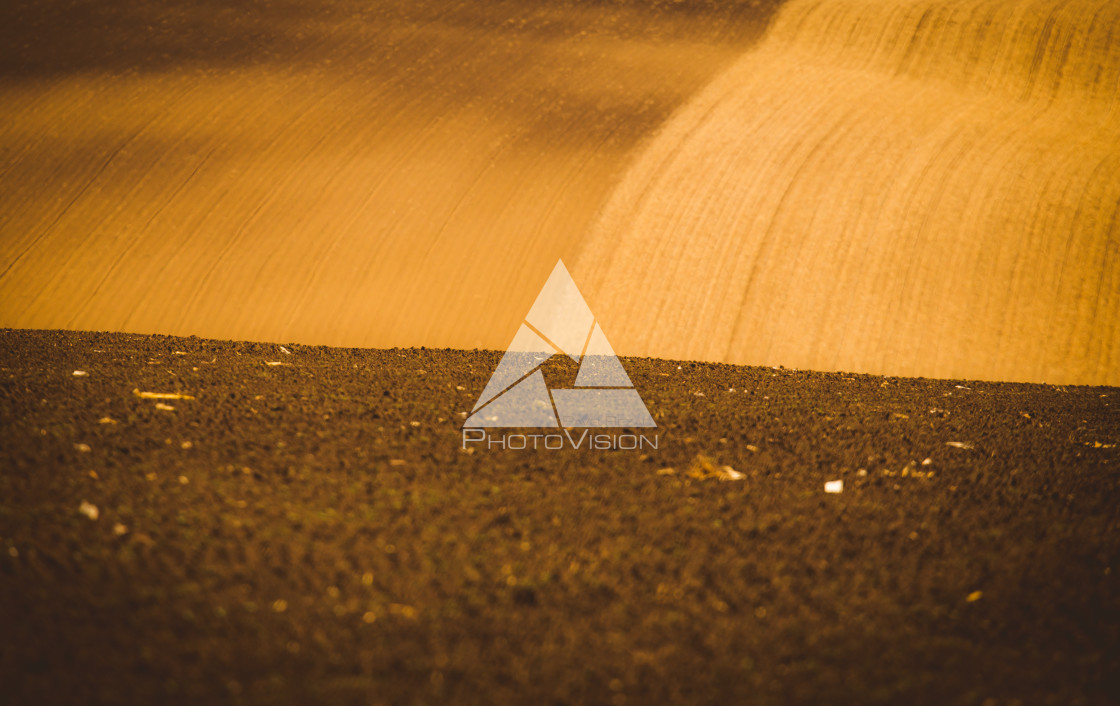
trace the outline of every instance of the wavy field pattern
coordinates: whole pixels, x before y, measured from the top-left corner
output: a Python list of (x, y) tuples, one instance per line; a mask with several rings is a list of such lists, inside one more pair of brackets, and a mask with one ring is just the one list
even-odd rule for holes
[(160, 2), (39, 0), (0, 5), (0, 326), (124, 331), (357, 346), (415, 345), (504, 348), (558, 257), (571, 255), (636, 150), (660, 124), (761, 35), (778, 1), (520, 0), (481, 3), (458, 0), (248, 0), (226, 8), (204, 0)]
[(563, 256), (617, 351), (626, 354), (922, 376), (1120, 384), (1120, 4), (1106, 0), (790, 0), (765, 31), (778, 0), (403, 2), (254, 0), (218, 13), (206, 0), (172, 0), (156, 5), (43, 1), (0, 6), (0, 326), (105, 330), (376, 347), (403, 345), (504, 348), (557, 259)]
[(1120, 4), (1106, 0), (824, 0), (794, 0), (783, 8), (763, 45), (738, 61), (670, 120), (618, 187), (572, 269), (620, 353), (886, 374), (1120, 385)]

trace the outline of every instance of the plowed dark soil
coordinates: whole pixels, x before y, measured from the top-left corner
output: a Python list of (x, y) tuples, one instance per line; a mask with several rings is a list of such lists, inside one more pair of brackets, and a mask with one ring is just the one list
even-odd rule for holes
[[(459, 426), (500, 358), (497, 352), (442, 350), (357, 350), (141, 336), (6, 330), (0, 333), (0, 697), (3, 703), (738, 704), (1106, 704), (1120, 700), (1120, 594), (1117, 590), (1120, 389), (902, 379), (638, 359), (623, 362), (659, 425), (657, 451), (464, 451)], [(746, 476), (738, 481), (704, 477), (725, 464)], [(187, 393), (195, 399), (145, 399), (133, 392)], [(842, 494), (823, 492), (832, 480), (844, 480)]]

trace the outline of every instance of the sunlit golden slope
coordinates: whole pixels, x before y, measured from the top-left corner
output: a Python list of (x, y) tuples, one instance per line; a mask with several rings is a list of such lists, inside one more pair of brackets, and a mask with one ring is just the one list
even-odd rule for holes
[(1120, 384), (1120, 4), (1110, 0), (794, 0), (783, 8), (762, 47), (744, 56), (669, 121), (617, 190), (573, 268), (617, 350), (624, 353), (905, 375)]
[(485, 3), (460, 0), (248, 0), (219, 7), (207, 0), (103, 1), (38, 0), (0, 4), (0, 326), (92, 329), (359, 346), (415, 345), (504, 348), (559, 256), (571, 256), (634, 152), (661, 123), (762, 34), (777, 0), (611, 0), (505, 0)]

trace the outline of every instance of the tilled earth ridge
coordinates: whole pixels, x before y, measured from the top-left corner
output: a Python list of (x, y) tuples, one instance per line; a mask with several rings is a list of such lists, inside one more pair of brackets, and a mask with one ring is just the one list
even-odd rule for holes
[[(622, 362), (658, 423), (656, 451), (464, 451), (459, 427), (501, 356), (499, 352), (419, 349), (359, 350), (113, 334), (0, 330), (0, 701), (7, 703), (411, 703), (1104, 704), (1120, 700), (1117, 499), (1118, 389), (892, 378), (630, 358)], [(143, 399), (141, 392), (184, 393), (194, 399)], [(545, 372), (555, 386), (572, 372), (556, 365)], [(843, 479), (843, 493), (825, 493), (824, 483)], [(727, 481), (724, 465), (744, 476)]]

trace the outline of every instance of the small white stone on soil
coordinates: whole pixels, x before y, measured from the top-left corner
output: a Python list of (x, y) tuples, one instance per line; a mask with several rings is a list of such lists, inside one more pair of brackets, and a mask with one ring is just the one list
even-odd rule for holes
[(921, 465), (925, 466), (929, 466), (933, 463), (932, 458), (928, 457), (922, 461)]
[(284, 346), (280, 346), (279, 348), (281, 352), (287, 355), (291, 355), (291, 351), (285, 347)]
[(193, 443), (191, 441), (187, 440), (180, 443), (181, 448), (185, 450), (190, 449), (193, 447)]
[(93, 449), (87, 444), (83, 443), (78, 443), (74, 445), (75, 449), (80, 452), (89, 452)]
[(99, 516), (99, 510), (97, 506), (86, 501), (82, 501), (79, 507), (79, 512), (91, 520), (97, 520)]
[(857, 470), (857, 475), (861, 477), (865, 477), (869, 474), (868, 473), (866, 469), (861, 468)]
[(114, 524), (113, 529), (113, 534), (116, 536), (122, 536), (128, 532), (127, 526), (119, 522)]
[(720, 469), (721, 473), (720, 480), (732, 481), (741, 480), (745, 478), (744, 474), (735, 470), (733, 467), (724, 465)]
[(948, 446), (965, 450), (974, 448), (972, 443), (966, 442), (953, 441), (949, 441), (944, 443)]
[(168, 411), (172, 411), (175, 409), (173, 406), (160, 402), (161, 403), (156, 403), (155, 407), (157, 410)]
[(99, 424), (117, 424), (117, 421), (107, 416), (99, 419)]
[(165, 393), (141, 391), (137, 388), (134, 388), (133, 393), (134, 395), (143, 399), (175, 399), (194, 400), (193, 396), (181, 393)]
[(266, 361), (267, 366), (279, 366), (284, 364), (280, 361)]
[(88, 372), (81, 370), (74, 370), (72, 374), (75, 377), (84, 377), (88, 376)]
[(843, 480), (826, 481), (824, 488), (826, 493), (830, 493), (837, 494), (843, 492)]

